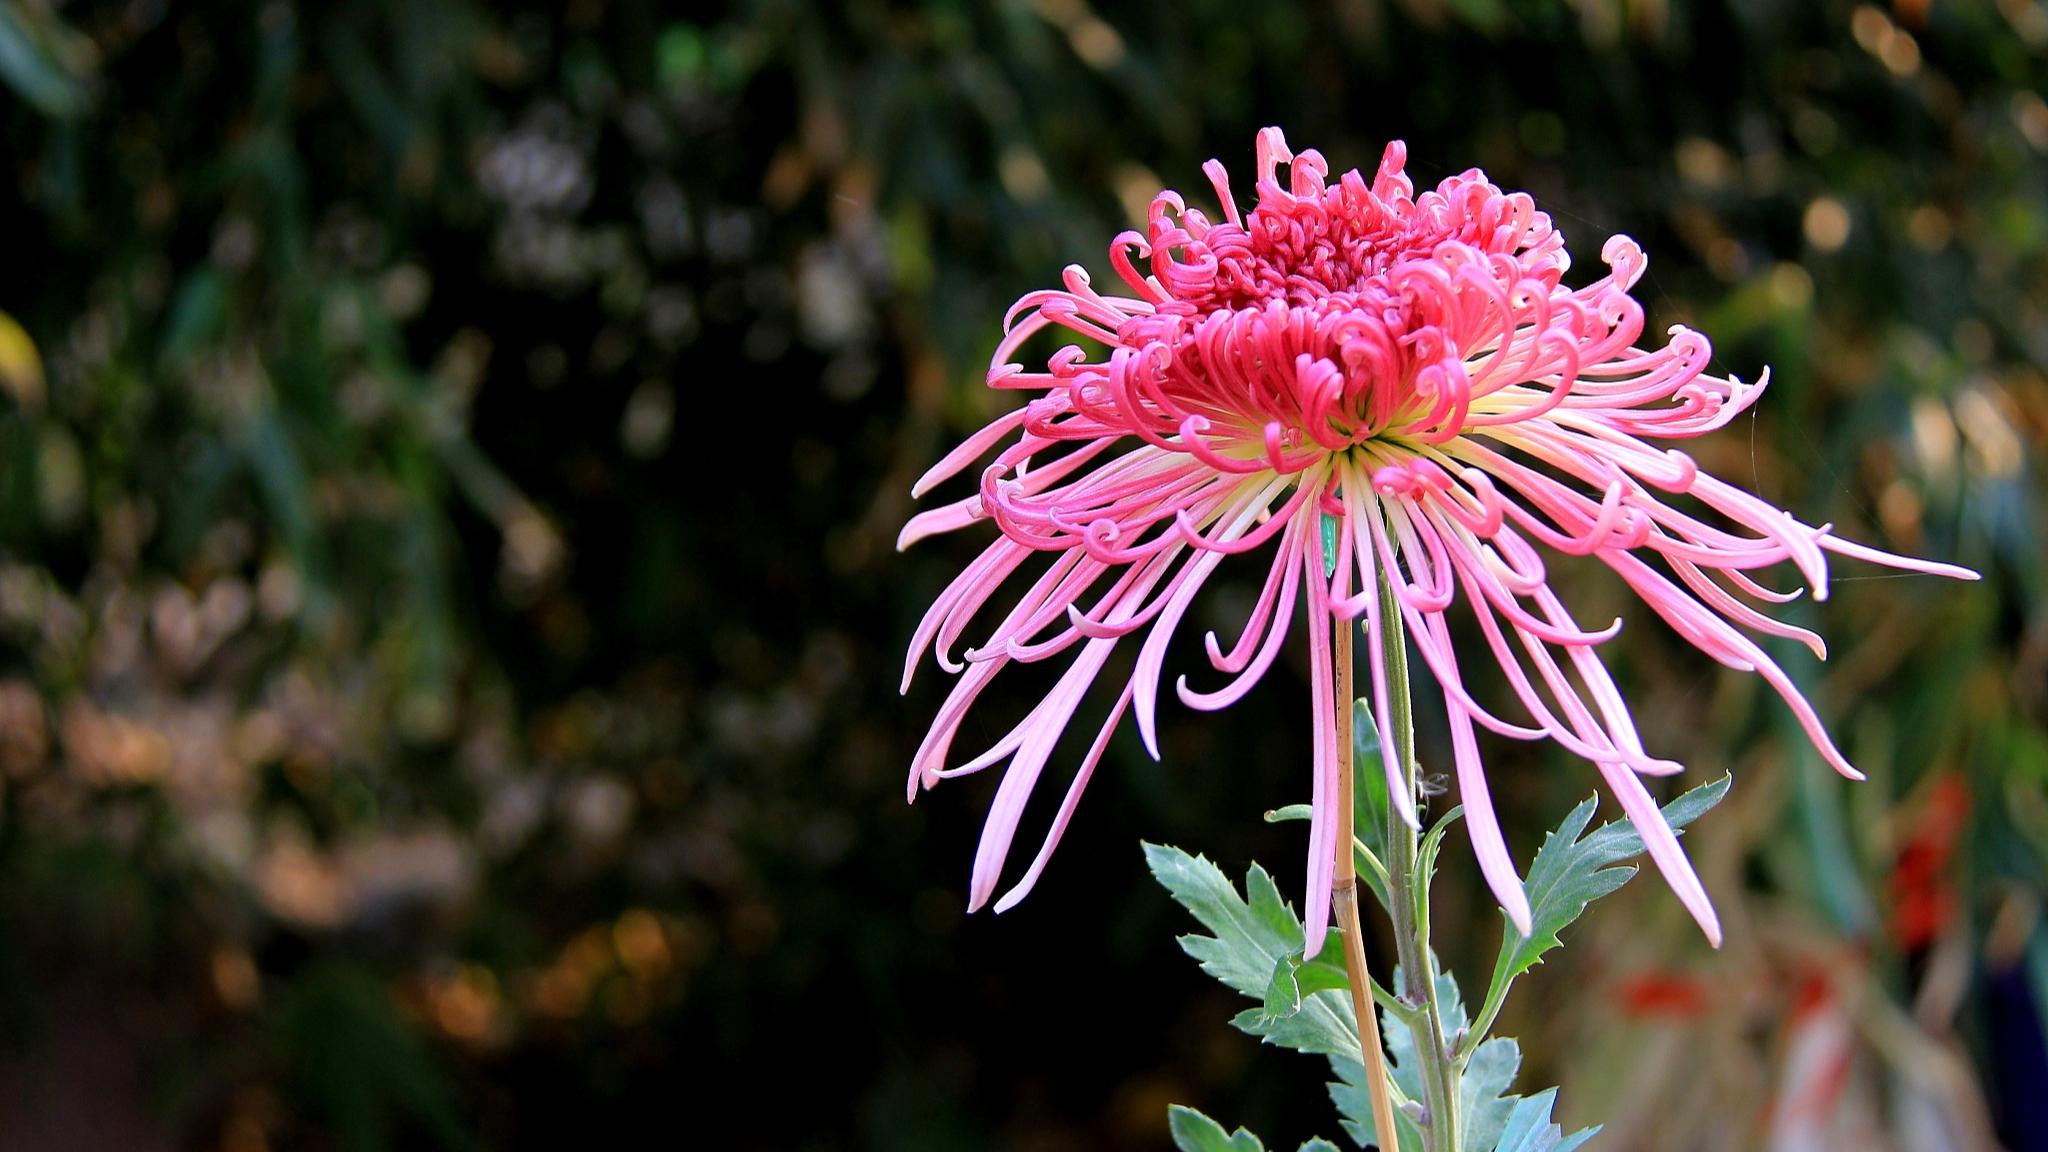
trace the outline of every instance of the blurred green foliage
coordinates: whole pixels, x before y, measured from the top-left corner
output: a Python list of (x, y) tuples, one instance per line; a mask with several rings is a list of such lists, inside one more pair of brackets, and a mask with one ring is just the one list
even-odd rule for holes
[[(1637, 619), (1616, 649), (1647, 737), (1703, 774), (1736, 771), (1734, 797), (1691, 837), (1732, 943), (1708, 955), (1669, 900), (1635, 885), (1541, 972), (1543, 1013), (1506, 1022), (1578, 1123), (1602, 1119), (1613, 1147), (1746, 1148), (1805, 1087), (1800, 1028), (1840, 1017), (1867, 1056), (1840, 1094), (1880, 1087), (1929, 1100), (1950, 1133), (2025, 1124), (2038, 1036), (2048, 943), (2039, 915), (2048, 840), (2048, 624), (2041, 455), (2048, 438), (2048, 11), (2037, 1), (1791, 5), (1653, 0), (1347, 0), (1306, 11), (1198, 1), (654, 5), (636, 0), (494, 5), (435, 0), (183, 6), (148, 0), (0, 2), (0, 236), (0, 1042), (0, 1146), (440, 1149), (598, 1144), (652, 1122), (714, 1148), (1166, 1147), (1165, 1101), (1229, 1096), (1234, 1117), (1292, 1147), (1323, 1115), (1317, 1080), (1212, 1039), (1221, 1001), (1173, 953), (1176, 916), (1144, 878), (1137, 836), (1189, 844), (1231, 864), (1298, 854), (1296, 830), (1256, 819), (1306, 791), (1298, 693), (1283, 674), (1229, 716), (1172, 718), (1160, 766), (1120, 739), (1038, 896), (1001, 920), (958, 915), (982, 796), (971, 783), (904, 808), (899, 777), (937, 688), (892, 693), (908, 626), (972, 542), (891, 552), (912, 476), (1005, 399), (978, 386), (1003, 308), (1074, 260), (1091, 264), (1160, 185), (1206, 196), (1202, 159), (1243, 167), (1262, 123), (1351, 167), (1401, 135), (1423, 180), (1479, 165), (1553, 212), (1585, 264), (1611, 230), (1645, 243), (1651, 320), (1706, 330), (1726, 371), (1774, 376), (1754, 421), (1696, 446), (1701, 463), (1860, 539), (1982, 568), (1972, 588), (1854, 570), (1809, 615), (1836, 647), (1826, 666), (1789, 653), (1869, 784), (1829, 778), (1778, 708)], [(1488, 747), (1520, 854), (1585, 791), (1585, 773), (1536, 749)], [(1438, 947), (1465, 965), (1493, 943), (1480, 889), (1445, 876)], [(1075, 1015), (1109, 988), (1121, 1017), (1098, 1030)], [(1625, 600), (1587, 573), (1585, 619)]]

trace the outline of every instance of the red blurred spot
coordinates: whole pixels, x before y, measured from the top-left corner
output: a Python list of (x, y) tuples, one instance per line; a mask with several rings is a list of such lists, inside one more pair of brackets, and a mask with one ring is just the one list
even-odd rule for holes
[(1671, 972), (1647, 972), (1624, 980), (1618, 990), (1622, 1012), (1631, 1017), (1689, 1020), (1703, 1016), (1712, 1003), (1705, 981), (1693, 976)]
[(1887, 884), (1892, 904), (1891, 932), (1900, 947), (1909, 952), (1927, 946), (1947, 928), (1955, 916), (1958, 901), (1947, 873), (1969, 813), (1971, 799), (1967, 785), (1959, 776), (1949, 775), (1939, 779), (1930, 787), (1927, 798), (1899, 851)]

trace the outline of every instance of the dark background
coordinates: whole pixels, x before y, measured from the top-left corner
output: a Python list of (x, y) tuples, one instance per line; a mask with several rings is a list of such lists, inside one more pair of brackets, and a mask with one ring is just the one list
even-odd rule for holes
[[(1284, 1145), (1336, 1132), (1319, 1062), (1257, 1046), (1225, 1023), (1239, 1007), (1173, 945), (1191, 924), (1144, 875), (1139, 839), (1177, 843), (1239, 871), (1256, 856), (1298, 897), (1302, 833), (1259, 817), (1308, 791), (1302, 653), (1227, 715), (1165, 709), (1161, 764), (1121, 733), (1046, 878), (1015, 912), (963, 917), (968, 866), (993, 777), (952, 783), (906, 808), (902, 776), (945, 687), (935, 668), (899, 699), (902, 648), (923, 605), (981, 544), (977, 532), (894, 552), (915, 475), (1009, 400), (979, 386), (1005, 307), (1076, 261), (1107, 275), (1106, 244), (1162, 185), (1208, 202), (1200, 162), (1218, 156), (1245, 188), (1259, 126), (1370, 172), (1389, 136), (1406, 139), (1419, 185), (1476, 165), (1554, 214), (1585, 272), (1612, 231), (1645, 244), (1650, 324), (1704, 329), (1723, 372), (1774, 378), (1754, 417), (1690, 448), (1705, 467), (1854, 538), (1983, 570), (1967, 587), (1842, 562), (1833, 598), (1789, 610), (1830, 637), (1831, 661), (1785, 656), (1870, 782), (1838, 782), (1768, 693), (1688, 652), (1597, 573), (1557, 564), (1582, 620), (1630, 615), (1612, 658), (1653, 750), (1737, 783), (1688, 842), (1730, 929), (1718, 954), (1649, 880), (1596, 909), (1507, 1012), (1529, 1055), (1522, 1088), (1563, 1081), (1566, 1118), (1610, 1125), (1597, 1147), (1655, 1149), (1823, 1148), (2042, 1148), (2048, 658), (2041, 496), (2048, 395), (2048, 9), (2038, 3), (1710, 4), (1678, 0), (1352, 0), (1302, 11), (1227, 3), (640, 4), (4, 2), (0, 7), (0, 999), (0, 1148), (330, 1149), (611, 1147), (973, 1149), (1164, 1148), (1166, 1103), (1186, 1102)], [(1513, 846), (1524, 860), (1595, 776), (1568, 756), (1495, 742), (1486, 747)], [(1436, 945), (1469, 981), (1483, 976), (1498, 927), (1454, 835)], [(1017, 674), (966, 734), (998, 735), (1043, 685)]]

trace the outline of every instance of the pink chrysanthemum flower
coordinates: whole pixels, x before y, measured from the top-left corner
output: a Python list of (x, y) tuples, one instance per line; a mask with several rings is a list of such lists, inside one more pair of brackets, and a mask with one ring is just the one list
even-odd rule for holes
[[(1789, 706), (1826, 761), (1856, 778), (1794, 682), (1744, 630), (1797, 639), (1824, 656), (1819, 636), (1765, 616), (1744, 599), (1786, 602), (1751, 573), (1790, 561), (1818, 600), (1827, 592), (1826, 553), (1962, 578), (1975, 574), (1849, 543), (1699, 469), (1686, 454), (1657, 444), (1718, 430), (1753, 403), (1766, 385), (1708, 375), (1709, 342), (1680, 326), (1661, 349), (1643, 347), (1644, 310), (1628, 293), (1647, 264), (1635, 242), (1617, 235), (1601, 251), (1608, 273), (1582, 289), (1567, 288), (1564, 239), (1526, 193), (1504, 193), (1472, 169), (1416, 197), (1400, 143), (1390, 143), (1372, 180), (1350, 170), (1333, 183), (1320, 153), (1291, 154), (1277, 127), (1258, 135), (1256, 206), (1243, 213), (1218, 161), (1204, 166), (1223, 211), (1214, 221), (1167, 190), (1153, 200), (1146, 234), (1120, 234), (1108, 254), (1129, 295), (1101, 295), (1080, 266), (1012, 307), (987, 383), (1040, 393), (964, 441), (916, 484), (919, 496), (1002, 445), (974, 494), (913, 518), (898, 545), (990, 520), (1002, 534), (940, 594), (915, 632), (903, 686), (927, 647), (958, 680), (913, 760), (909, 791), (1008, 760), (974, 863), (970, 908), (990, 900), (1026, 801), (1060, 736), (1120, 641), (1139, 637), (1134, 669), (1076, 773), (1035, 861), (996, 907), (1011, 907), (1035, 882), (1126, 709), (1156, 758), (1155, 708), (1166, 649), (1196, 594), (1225, 561), (1270, 549), (1263, 589), (1237, 642), (1206, 636), (1209, 661), (1230, 680), (1211, 690), (1175, 683), (1188, 706), (1215, 710), (1238, 700), (1271, 665), (1304, 598), (1311, 653), (1314, 781), (1306, 909), (1310, 955), (1320, 948), (1329, 915), (1338, 781), (1331, 629), (1365, 617), (1378, 728), (1391, 733), (1378, 584), (1388, 580), (1413, 644), (1442, 691), (1468, 831), (1486, 881), (1516, 926), (1528, 931), (1530, 908), (1489, 800), (1475, 729), (1526, 740), (1551, 739), (1594, 764), (1645, 838), (1654, 863), (1712, 940), (1720, 933), (1710, 902), (1639, 776), (1677, 773), (1680, 765), (1648, 754), (1597, 649), (1621, 627), (1582, 628), (1546, 581), (1544, 550), (1603, 562), (1686, 640), (1723, 665), (1762, 676)], [(1022, 722), (980, 755), (951, 767), (948, 754), (970, 705), (1008, 664), (1070, 657), (1064, 676)], [(1470, 695), (1451, 641), (1449, 613), (1461, 604), (1528, 715), (1506, 720)], [(1044, 569), (987, 638), (955, 660), (950, 652), (996, 591), (1036, 559)], [(1055, 325), (1107, 350), (1100, 358), (1069, 344), (1034, 371), (1012, 361), (1029, 339)], [(1417, 818), (1398, 769), (1406, 750), (1389, 750), (1390, 792), (1411, 824)], [(1335, 557), (1326, 555), (1323, 518), (1335, 520)]]

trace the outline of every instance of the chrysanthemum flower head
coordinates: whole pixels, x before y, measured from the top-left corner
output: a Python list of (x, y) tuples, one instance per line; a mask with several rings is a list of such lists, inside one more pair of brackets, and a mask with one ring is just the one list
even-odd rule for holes
[[(1587, 557), (1607, 566), (1684, 639), (1723, 665), (1761, 676), (1784, 700), (1827, 762), (1854, 777), (1804, 696), (1749, 633), (1796, 638), (1824, 657), (1820, 638), (1757, 610), (1801, 594), (1773, 590), (1752, 574), (1789, 562), (1818, 600), (1827, 593), (1827, 553), (1964, 578), (1972, 572), (1857, 546), (1706, 473), (1668, 442), (1715, 431), (1753, 403), (1766, 385), (1710, 375), (1707, 339), (1675, 326), (1661, 348), (1645, 347), (1643, 308), (1628, 294), (1647, 264), (1635, 242), (1616, 235), (1601, 250), (1606, 274), (1574, 290), (1563, 237), (1527, 194), (1504, 192), (1472, 169), (1416, 196), (1400, 142), (1390, 144), (1370, 181), (1355, 169), (1334, 180), (1318, 152), (1291, 153), (1277, 127), (1258, 134), (1254, 205), (1241, 207), (1219, 162), (1204, 166), (1221, 209), (1215, 220), (1167, 190), (1153, 200), (1145, 233), (1123, 232), (1108, 251), (1123, 294), (1100, 293), (1080, 266), (1012, 307), (987, 382), (1036, 395), (967, 439), (917, 483), (919, 496), (995, 451), (974, 493), (913, 518), (898, 545), (987, 521), (1001, 533), (930, 606), (912, 641), (904, 685), (927, 648), (958, 680), (912, 762), (910, 791), (1007, 761), (974, 865), (971, 908), (990, 900), (1027, 799), (1061, 736), (1119, 644), (1138, 645), (1134, 667), (1074, 777), (1035, 860), (996, 908), (1012, 906), (1036, 881), (1126, 710), (1156, 757), (1156, 707), (1168, 645), (1198, 592), (1224, 563), (1264, 563), (1264, 585), (1237, 640), (1205, 639), (1219, 686), (1174, 685), (1186, 705), (1213, 710), (1239, 699), (1272, 665), (1303, 601), (1310, 649), (1313, 798), (1306, 907), (1311, 955), (1327, 929), (1339, 777), (1349, 752), (1337, 747), (1331, 631), (1364, 617), (1373, 701), (1382, 734), (1392, 732), (1381, 640), (1381, 582), (1442, 695), (1466, 825), (1483, 875), (1511, 919), (1526, 933), (1529, 906), (1490, 802), (1476, 731), (1557, 743), (1593, 764), (1645, 838), (1652, 860), (1712, 940), (1720, 937), (1712, 906), (1639, 776), (1679, 772), (1678, 763), (1649, 754), (1598, 650), (1621, 626), (1582, 627), (1546, 580), (1547, 556)], [(996, 744), (960, 764), (948, 762), (965, 713), (1005, 666), (1058, 659), (1066, 670), (1043, 700)], [(1470, 614), (1520, 707), (1507, 718), (1470, 694), (1449, 631), (1453, 610)], [(952, 652), (1001, 587), (1036, 577), (975, 646)], [(1035, 368), (1016, 361), (1029, 339), (1054, 327), (1080, 337)], [(1399, 768), (1410, 750), (1389, 749), (1390, 792), (1406, 820), (1417, 819)]]

